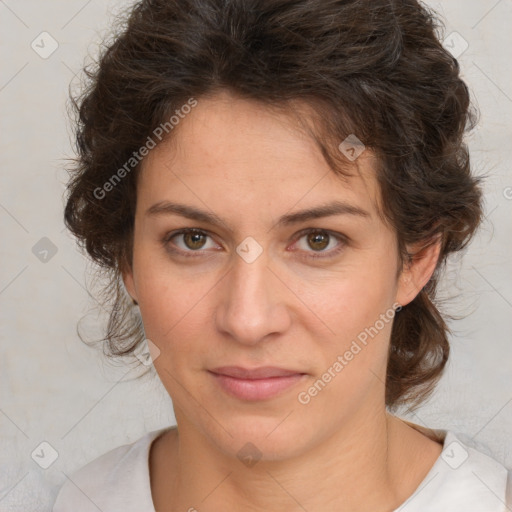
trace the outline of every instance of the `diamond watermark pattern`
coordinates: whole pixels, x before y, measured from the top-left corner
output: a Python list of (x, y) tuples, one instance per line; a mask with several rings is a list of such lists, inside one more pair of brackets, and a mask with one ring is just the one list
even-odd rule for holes
[(46, 469), (50, 467), (58, 458), (58, 452), (47, 441), (43, 441), (35, 448), (31, 455), (32, 458), (41, 468)]
[(236, 251), (247, 263), (251, 263), (255, 261), (259, 257), (263, 251), (263, 249), (253, 237), (247, 237), (237, 246)]
[(149, 366), (158, 358), (160, 354), (160, 350), (151, 340), (146, 338), (142, 344), (141, 343), (134, 352), (134, 354), (141, 363), (145, 366)]
[(469, 456), (467, 451), (461, 444), (456, 441), (454, 441), (444, 449), (441, 455), (442, 459), (453, 469), (457, 469), (466, 461)]
[(443, 41), (443, 46), (446, 50), (450, 52), (454, 58), (458, 58), (466, 51), (469, 46), (469, 44), (463, 37), (460, 33), (454, 31), (449, 34)]
[(363, 152), (366, 148), (360, 139), (354, 134), (349, 134), (337, 148), (351, 161), (355, 161)]
[(57, 253), (58, 249), (56, 245), (47, 237), (42, 237), (32, 248), (32, 253), (43, 263), (47, 263)]
[(59, 45), (57, 41), (47, 32), (43, 31), (33, 40), (31, 44), (31, 48), (43, 59), (48, 59), (57, 49)]
[(248, 467), (252, 467), (260, 460), (262, 456), (262, 452), (252, 443), (248, 442), (241, 448), (237, 454), (238, 459), (245, 465)]

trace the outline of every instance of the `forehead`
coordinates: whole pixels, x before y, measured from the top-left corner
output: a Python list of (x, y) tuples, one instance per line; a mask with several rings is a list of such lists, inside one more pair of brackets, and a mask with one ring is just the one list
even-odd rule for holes
[(376, 210), (379, 193), (374, 170), (376, 159), (368, 149), (353, 162), (349, 177), (339, 177), (327, 163), (314, 139), (302, 129), (293, 113), (271, 109), (258, 102), (237, 98), (223, 92), (213, 97), (199, 99), (197, 105), (179, 123), (167, 138), (150, 152), (143, 162), (138, 187), (138, 199), (148, 206), (150, 202), (186, 196), (201, 200), (221, 206), (231, 204), (266, 207), (271, 206), (281, 212), (297, 204), (297, 208), (309, 207), (337, 199), (348, 200), (373, 214)]

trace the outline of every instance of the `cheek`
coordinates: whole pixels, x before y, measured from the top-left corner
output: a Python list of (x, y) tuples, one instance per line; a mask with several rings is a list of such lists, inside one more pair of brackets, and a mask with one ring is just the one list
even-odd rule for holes
[[(318, 363), (317, 370), (322, 375), (329, 371), (336, 376), (329, 385), (330, 391), (325, 397), (332, 393), (335, 400), (341, 399), (338, 395), (341, 389), (365, 390), (377, 379), (376, 375), (383, 379), (388, 355), (389, 340), (395, 313), (392, 307), (394, 301), (392, 271), (384, 272), (377, 266), (364, 265), (360, 267), (353, 267), (350, 271), (316, 283), (316, 286), (308, 286), (304, 291), (305, 301), (317, 315), (310, 315), (311, 321), (309, 328), (312, 333)], [(342, 400), (352, 400), (348, 397)]]
[(165, 339), (167, 334), (181, 328), (183, 324), (189, 325), (197, 313), (197, 306), (208, 291), (214, 284), (212, 277), (204, 273), (183, 272), (178, 266), (173, 264), (163, 249), (154, 246), (148, 242), (139, 242), (138, 249), (134, 253), (134, 271), (139, 302), (143, 319), (146, 328), (151, 330), (156, 339)]
[(197, 332), (206, 328), (205, 315), (207, 316), (205, 295), (207, 291), (197, 284), (186, 287), (186, 292), (181, 292), (184, 282), (174, 279), (166, 283), (146, 281), (145, 291), (141, 296), (140, 306), (147, 337), (153, 336), (159, 343), (167, 346), (172, 342), (173, 346), (191, 345), (186, 341), (190, 338), (194, 338)]
[(394, 302), (394, 294), (395, 284), (390, 277), (391, 271), (386, 273), (377, 268), (372, 268), (365, 265), (360, 268), (353, 267), (349, 269), (344, 269), (342, 273), (332, 273), (307, 284), (303, 284), (300, 293), (302, 299), (329, 329), (336, 337), (346, 339), (355, 335), (361, 330), (375, 323), (381, 313), (385, 313)]
[(159, 349), (158, 357), (153, 361), (154, 367), (162, 383), (171, 397), (179, 404), (183, 404), (190, 398), (187, 390), (191, 389), (204, 366), (204, 354), (208, 353), (207, 343), (209, 338), (205, 333), (208, 312), (206, 311), (207, 303), (204, 299), (205, 292), (201, 293), (200, 286), (192, 285), (185, 294), (180, 291), (183, 284), (180, 279), (169, 279), (167, 283), (160, 279), (148, 279), (144, 287), (144, 295), (140, 304), (146, 337), (153, 341)]
[(315, 366), (316, 374), (309, 384), (310, 387), (302, 389), (301, 399), (309, 402), (310, 411), (325, 411), (326, 404), (336, 404), (335, 408), (329, 408), (330, 414), (339, 417), (351, 416), (370, 396), (379, 397), (384, 392), (390, 333), (395, 313), (392, 307), (393, 302), (389, 289), (384, 282), (379, 282), (377, 275), (373, 280), (368, 276), (356, 279), (352, 274), (352, 278), (340, 281), (325, 288), (326, 293), (318, 294), (315, 301), (311, 299), (323, 322), (329, 329), (324, 336), (312, 335), (311, 360), (318, 362)]
[(140, 271), (138, 277), (140, 284), (138, 288), (139, 303), (146, 336), (155, 343), (160, 351), (159, 357), (155, 362), (155, 367), (164, 383), (167, 379), (164, 369), (176, 375), (183, 374), (185, 369), (192, 370), (201, 366), (201, 355), (208, 352), (204, 345), (212, 338), (204, 335), (207, 330), (211, 332), (211, 320), (213, 316), (211, 300), (213, 289), (218, 280), (211, 275), (190, 274), (184, 275), (168, 264), (166, 266), (150, 265), (149, 261)]

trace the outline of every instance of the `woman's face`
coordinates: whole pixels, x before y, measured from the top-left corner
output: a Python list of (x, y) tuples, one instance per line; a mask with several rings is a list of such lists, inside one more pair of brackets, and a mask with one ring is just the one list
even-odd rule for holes
[[(378, 190), (369, 149), (356, 159), (362, 173), (343, 181), (331, 171), (314, 142), (291, 125), (287, 116), (269, 113), (263, 106), (223, 94), (211, 99), (202, 99), (178, 125), (172, 143), (161, 144), (149, 152), (139, 177), (134, 238), (133, 271), (124, 275), (126, 287), (139, 304), (147, 337), (161, 351), (153, 363), (173, 402), (180, 432), (193, 432), (233, 457), (250, 441), (263, 459), (279, 459), (299, 454), (349, 427), (367, 424), (372, 415), (383, 414), (387, 354), (395, 303), (406, 305), (425, 283), (410, 284), (405, 273), (397, 280), (398, 258), (396, 236), (377, 216)], [(291, 376), (249, 382), (212, 373), (216, 369), (229, 366), (246, 368), (275, 367), (290, 371)], [(320, 208), (335, 202), (346, 205), (338, 214), (314, 218), (295, 216), (300, 211)], [(198, 234), (171, 234), (186, 229), (199, 230)], [(204, 212), (195, 218), (184, 214), (193, 211)], [(180, 205), (182, 214), (169, 206)]]

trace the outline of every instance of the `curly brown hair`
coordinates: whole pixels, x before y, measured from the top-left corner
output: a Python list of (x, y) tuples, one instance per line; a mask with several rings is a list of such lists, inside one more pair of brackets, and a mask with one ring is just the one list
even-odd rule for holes
[[(469, 152), (462, 136), (476, 125), (477, 112), (471, 103), (468, 88), (459, 75), (459, 63), (441, 44), (442, 23), (433, 11), (414, 0), (144, 0), (133, 5), (122, 19), (123, 26), (93, 64), (85, 67), (85, 83), (79, 95), (71, 94), (77, 154), (71, 167), (64, 216), (66, 225), (90, 257), (106, 274), (105, 297), (111, 301), (103, 353), (114, 356), (131, 354), (145, 338), (140, 317), (132, 312), (132, 302), (122, 282), (123, 269), (131, 268), (137, 177), (141, 162), (125, 166), (163, 124), (192, 98), (200, 99), (222, 90), (298, 115), (297, 102), (311, 106), (308, 119), (314, 121), (310, 132), (334, 172), (344, 177), (349, 166), (337, 146), (352, 133), (377, 155), (376, 173), (382, 196), (382, 216), (396, 232), (401, 264), (412, 259), (405, 246), (423, 241), (427, 245), (441, 236), (440, 258), (430, 280), (417, 296), (396, 315), (392, 326), (386, 382), (386, 406), (392, 410), (403, 404), (414, 409), (430, 396), (445, 367), (449, 354), (447, 315), (440, 313), (436, 298), (436, 285), (447, 256), (466, 247), (482, 219), (481, 177), (471, 176)], [(119, 179), (112, 183), (116, 168)], [(175, 133), (166, 129), (167, 139)]]

